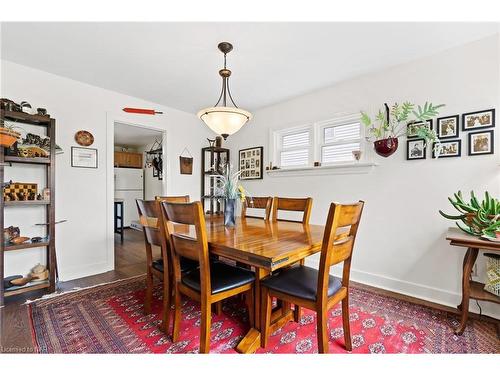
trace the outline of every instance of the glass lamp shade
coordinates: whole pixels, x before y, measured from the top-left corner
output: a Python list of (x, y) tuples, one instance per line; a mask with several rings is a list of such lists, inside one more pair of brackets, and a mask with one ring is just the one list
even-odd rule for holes
[(250, 112), (234, 107), (211, 107), (200, 110), (197, 115), (209, 128), (217, 134), (221, 134), (224, 138), (235, 133), (246, 123), (253, 117)]

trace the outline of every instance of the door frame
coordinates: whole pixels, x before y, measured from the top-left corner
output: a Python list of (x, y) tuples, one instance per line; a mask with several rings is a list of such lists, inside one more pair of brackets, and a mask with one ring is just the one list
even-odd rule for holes
[(162, 156), (163, 160), (162, 171), (163, 175), (162, 186), (162, 195), (167, 195), (167, 179), (169, 175), (169, 169), (167, 157), (167, 132), (165, 124), (153, 119), (143, 118), (138, 119), (130, 115), (107, 112), (106, 115), (106, 221), (107, 225), (106, 255), (107, 268), (114, 271), (115, 265), (115, 254), (114, 243), (115, 239), (114, 228), (114, 133), (115, 123), (120, 123), (141, 128), (158, 131), (162, 134)]

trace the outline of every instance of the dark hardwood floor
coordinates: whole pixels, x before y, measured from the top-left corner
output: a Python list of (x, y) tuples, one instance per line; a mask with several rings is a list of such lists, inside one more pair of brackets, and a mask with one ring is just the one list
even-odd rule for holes
[[(101, 274), (70, 281), (58, 283), (58, 291), (66, 291), (78, 287), (85, 287), (140, 275), (145, 273), (145, 257), (143, 233), (132, 229), (126, 229), (124, 233), (124, 244), (120, 243), (118, 235), (115, 239), (115, 270)], [(9, 297), (4, 308), (0, 308), (0, 352), (7, 353), (32, 353), (33, 349), (27, 310), (23, 303), (27, 300), (32, 300), (40, 297), (45, 293), (42, 291), (37, 291), (17, 296)], [(456, 309), (412, 297), (407, 296), (354, 282), (350, 282), (357, 287), (402, 300), (453, 313), (459, 313)], [(484, 316), (471, 313), (469, 318), (476, 319), (482, 319), (499, 324), (497, 320)], [(160, 256), (159, 249), (155, 249), (155, 258)]]
[[(101, 274), (65, 282), (58, 283), (57, 292), (70, 290), (76, 287), (85, 287), (127, 278), (139, 275), (144, 274), (146, 270), (145, 267), (146, 257), (144, 249), (144, 240), (142, 232), (131, 229), (125, 229), (124, 234), (124, 242), (121, 244), (118, 236), (115, 237), (115, 270)], [(29, 353), (33, 352), (32, 342), (27, 310), (23, 303), (27, 300), (33, 300), (39, 298), (45, 294), (44, 290), (40, 290), (6, 298), (6, 305), (0, 309), (0, 352), (7, 353)], [(160, 256), (160, 249), (155, 249), (155, 256)]]

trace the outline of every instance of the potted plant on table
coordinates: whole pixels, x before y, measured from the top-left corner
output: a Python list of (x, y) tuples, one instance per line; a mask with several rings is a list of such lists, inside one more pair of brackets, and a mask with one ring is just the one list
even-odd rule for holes
[(238, 199), (244, 201), (246, 197), (247, 193), (238, 180), (241, 173), (241, 171), (234, 172), (231, 164), (225, 164), (220, 168), (221, 172), (213, 177), (217, 180), (214, 192), (217, 197), (225, 200), (224, 211), (224, 222), (225, 226), (235, 226), (235, 215), (236, 203)]
[(466, 233), (476, 236), (485, 236), (489, 238), (497, 238), (500, 234), (500, 202), (498, 199), (491, 197), (489, 193), (485, 191), (485, 197), (481, 202), (477, 199), (473, 191), (471, 191), (471, 197), (469, 202), (466, 202), (460, 191), (454, 194), (454, 199), (449, 197), (448, 199), (453, 206), (459, 213), (458, 215), (449, 215), (440, 210), (439, 213), (445, 218), (456, 221), (456, 226)]
[[(385, 111), (380, 109), (374, 120), (365, 112), (361, 111), (361, 122), (366, 126), (368, 133), (367, 139), (374, 141), (374, 149), (380, 156), (387, 157), (393, 154), (398, 149), (398, 138), (407, 134), (407, 126), (412, 123), (424, 122), (438, 115), (439, 113), (438, 109), (444, 106), (444, 104), (436, 105), (426, 102), (423, 107), (409, 102), (403, 102), (402, 104), (394, 103), (390, 109), (385, 103)], [(440, 148), (440, 143), (436, 132), (429, 127), (425, 126), (415, 127), (415, 131), (414, 135), (425, 140), (427, 144), (432, 142), (435, 148)]]

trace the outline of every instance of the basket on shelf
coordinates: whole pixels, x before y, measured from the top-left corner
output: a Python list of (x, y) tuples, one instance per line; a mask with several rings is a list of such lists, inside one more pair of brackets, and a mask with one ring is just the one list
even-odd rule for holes
[(6, 147), (10, 147), (16, 142), (20, 139), (21, 135), (20, 133), (10, 129), (4, 127), (0, 127), (0, 146)]

